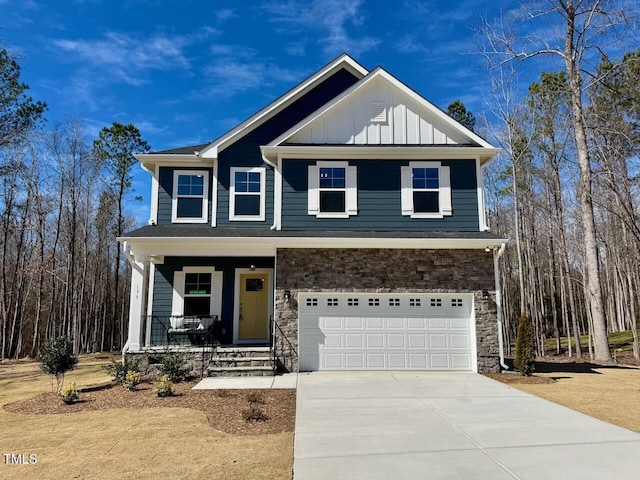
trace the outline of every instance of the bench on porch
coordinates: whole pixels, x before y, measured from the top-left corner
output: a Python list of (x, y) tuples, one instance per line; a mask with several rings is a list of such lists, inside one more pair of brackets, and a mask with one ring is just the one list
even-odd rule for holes
[(193, 345), (204, 346), (212, 346), (218, 335), (220, 327), (220, 321), (217, 315), (211, 316), (172, 316), (170, 319), (170, 328), (167, 329), (167, 344), (171, 345), (171, 340), (181, 336), (187, 336)]

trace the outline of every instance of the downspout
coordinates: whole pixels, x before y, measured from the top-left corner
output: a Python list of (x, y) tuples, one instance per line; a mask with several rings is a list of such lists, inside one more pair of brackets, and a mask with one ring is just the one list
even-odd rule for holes
[(499, 268), (499, 260), (506, 248), (506, 244), (504, 242), (499, 249), (494, 251), (493, 255), (494, 261), (494, 271), (496, 295), (497, 317), (498, 338), (499, 344), (499, 358), (500, 366), (507, 371), (510, 368), (505, 364), (504, 357), (503, 322), (502, 300), (501, 291), (501, 286)]
[(280, 172), (279, 171), (276, 164), (269, 160), (265, 154), (261, 150), (261, 155), (264, 162), (268, 165), (273, 168), (274, 172), (274, 199), (273, 203), (274, 207), (274, 222), (270, 229), (270, 230), (274, 230), (277, 228), (277, 224), (276, 211), (278, 207), (276, 199), (278, 193), (275, 187), (275, 178), (276, 172)]

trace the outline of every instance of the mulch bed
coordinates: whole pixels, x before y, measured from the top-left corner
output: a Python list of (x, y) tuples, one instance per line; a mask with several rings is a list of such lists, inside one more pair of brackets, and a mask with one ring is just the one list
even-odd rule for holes
[(557, 381), (551, 377), (529, 376), (524, 376), (517, 374), (488, 373), (487, 373), (484, 373), (483, 375), (506, 384), (547, 384), (554, 383)]
[[(107, 385), (100, 388), (88, 388), (81, 391), (78, 402), (67, 406), (54, 393), (46, 393), (24, 400), (4, 405), (5, 410), (13, 413), (41, 415), (97, 411), (119, 408), (191, 408), (205, 413), (212, 428), (226, 433), (238, 435), (261, 435), (294, 431), (295, 419), (296, 391), (292, 389), (286, 390), (191, 390), (196, 381), (174, 384), (174, 396), (159, 399), (153, 391), (153, 382), (148, 380), (138, 385), (137, 390), (132, 393), (119, 385)], [(252, 406), (259, 407), (266, 416), (266, 420), (256, 421), (247, 421), (245, 412)], [(261, 400), (265, 403), (255, 403)], [(249, 399), (254, 400), (252, 404)]]

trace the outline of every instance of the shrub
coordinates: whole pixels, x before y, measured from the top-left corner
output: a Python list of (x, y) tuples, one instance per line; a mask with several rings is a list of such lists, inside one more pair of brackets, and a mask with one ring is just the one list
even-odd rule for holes
[(268, 418), (263, 410), (259, 407), (253, 404), (247, 409), (243, 410), (242, 414), (246, 422), (252, 422), (250, 421), (259, 422), (263, 422), (269, 419)]
[(176, 383), (181, 382), (187, 378), (190, 370), (186, 365), (186, 354), (182, 352), (166, 352), (162, 357), (161, 363), (159, 367), (160, 371), (163, 375), (168, 375), (170, 381)]
[[(63, 385), (65, 373), (75, 367), (78, 362), (78, 358), (73, 354), (73, 343), (70, 338), (63, 336), (56, 339), (45, 341), (40, 350), (39, 356), (42, 370), (51, 376), (52, 392), (59, 393)], [(55, 377), (55, 385), (53, 383)]]
[(252, 404), (265, 404), (265, 400), (262, 394), (258, 392), (252, 392), (248, 394), (247, 395), (247, 401), (251, 403)]
[(141, 376), (139, 372), (133, 371), (128, 371), (126, 374), (124, 384), (123, 382), (124, 387), (131, 391), (135, 391), (137, 385), (141, 383)]
[(61, 399), (65, 404), (69, 405), (75, 403), (79, 397), (75, 381), (71, 385), (67, 384), (66, 386), (62, 388), (59, 395)]
[(104, 368), (111, 376), (113, 381), (118, 384), (124, 385), (127, 373), (131, 371), (135, 372), (139, 372), (140, 358), (127, 356), (125, 355), (121, 362), (113, 362), (109, 365), (105, 365)]
[(514, 364), (515, 369), (523, 376), (531, 376), (535, 369), (535, 335), (532, 322), (525, 314), (520, 319), (516, 342)]
[(166, 375), (162, 375), (159, 381), (155, 386), (154, 391), (158, 397), (165, 397), (170, 396), (174, 393), (172, 389), (173, 385), (169, 378), (169, 376), (165, 374)]

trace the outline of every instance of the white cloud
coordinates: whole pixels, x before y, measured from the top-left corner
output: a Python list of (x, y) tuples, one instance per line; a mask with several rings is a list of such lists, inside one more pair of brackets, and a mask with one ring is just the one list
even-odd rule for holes
[(206, 95), (226, 98), (241, 92), (264, 89), (281, 82), (290, 83), (299, 81), (302, 72), (291, 70), (259, 60), (255, 61), (250, 59), (242, 60), (224, 56), (217, 59), (205, 68), (204, 72), (206, 79), (210, 77), (211, 81), (204, 91), (198, 93), (199, 96), (205, 93)]
[(287, 30), (290, 33), (298, 35), (301, 30), (312, 30), (320, 32), (317, 42), (326, 54), (335, 54), (346, 51), (356, 55), (376, 48), (380, 41), (373, 37), (366, 35), (359, 36), (349, 31), (364, 24), (364, 15), (360, 12), (363, 0), (295, 0), (281, 1), (275, 0), (264, 4), (262, 8), (272, 15), (269, 21), (286, 24), (300, 29)]
[(222, 9), (215, 12), (216, 19), (218, 23), (219, 24), (224, 22), (232, 18), (238, 17), (237, 16), (237, 15), (233, 9)]
[(85, 67), (89, 65), (107, 70), (109, 77), (125, 83), (136, 85), (144, 82), (144, 73), (151, 70), (169, 70), (177, 68), (188, 69), (190, 64), (182, 50), (193, 41), (187, 36), (176, 36), (172, 37), (159, 35), (148, 38), (136, 38), (126, 33), (108, 32), (100, 39), (78, 40), (61, 39), (52, 41), (53, 46), (70, 61), (78, 61)]

